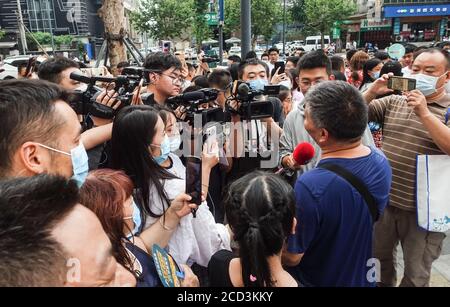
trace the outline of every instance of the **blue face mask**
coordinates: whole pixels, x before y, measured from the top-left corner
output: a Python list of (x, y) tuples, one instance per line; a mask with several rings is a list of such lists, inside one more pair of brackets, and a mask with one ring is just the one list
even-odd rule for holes
[(80, 141), (80, 144), (76, 147), (69, 153), (62, 151), (40, 144), (38, 145), (55, 152), (70, 156), (72, 161), (73, 174), (72, 179), (76, 181), (79, 188), (83, 185), (87, 176), (89, 171), (88, 156), (84, 146)]
[(268, 83), (268, 80), (264, 79), (255, 79), (257, 80), (252, 80), (248, 81), (248, 83), (251, 89), (255, 91), (263, 91), (266, 85), (267, 87)]
[(181, 143), (181, 136), (178, 134), (171, 137), (169, 137), (170, 147), (170, 151), (173, 152), (177, 152), (175, 151), (179, 150)]
[(136, 203), (133, 198), (132, 202), (133, 212), (133, 213), (132, 217), (126, 217), (124, 218), (125, 220), (130, 219), (132, 219), (134, 224), (134, 228), (133, 231), (126, 237), (130, 238), (138, 233), (140, 228), (142, 224), (141, 216), (141, 212), (139, 208), (136, 204)]
[(417, 89), (426, 97), (430, 96), (437, 92), (438, 89), (436, 87), (438, 80), (443, 76), (437, 77), (431, 76), (419, 73), (420, 74), (413, 74), (408, 77), (412, 78), (416, 80), (416, 89)]
[(372, 75), (373, 80), (376, 80), (380, 78), (380, 71), (376, 72), (375, 71)]
[(156, 157), (153, 157), (156, 162), (160, 165), (165, 161), (167, 160), (170, 153), (170, 143), (169, 139), (166, 135), (161, 145), (150, 145), (152, 146), (159, 147), (161, 150), (161, 155)]

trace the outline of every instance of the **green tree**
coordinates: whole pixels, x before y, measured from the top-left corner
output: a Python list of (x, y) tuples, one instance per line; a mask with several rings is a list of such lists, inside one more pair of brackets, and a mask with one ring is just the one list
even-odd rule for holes
[(211, 31), (209, 27), (205, 18), (205, 14), (208, 12), (209, 0), (193, 0), (194, 22), (194, 26), (193, 31), (196, 38), (197, 46), (198, 50), (200, 50), (202, 45), (202, 41), (206, 39), (211, 35)]
[[(282, 22), (283, 12), (281, 1), (267, 0), (252, 0), (251, 3), (252, 27), (252, 41), (254, 46), (256, 42), (257, 37), (261, 35), (268, 39), (275, 33), (275, 25)], [(229, 34), (231, 32), (240, 30), (240, 0), (229, 0), (225, 2), (225, 33)]]
[(55, 44), (58, 46), (65, 45), (69, 45), (71, 44), (73, 40), (73, 36), (71, 35), (59, 35), (54, 37)]
[(356, 7), (353, 1), (349, 0), (304, 0), (304, 9), (306, 17), (306, 30), (314, 30), (320, 33), (321, 37), (322, 48), (324, 48), (324, 35), (329, 34), (334, 22), (336, 21), (345, 19), (356, 11)]
[(306, 21), (305, 6), (305, 0), (292, 0), (292, 4), (290, 8), (289, 9), (289, 16), (294, 24), (296, 24), (302, 27), (304, 26), (307, 20)]
[(0, 41), (6, 34), (6, 32), (4, 30), (0, 30)]
[(131, 13), (131, 22), (136, 30), (141, 33), (148, 33), (149, 36), (157, 40), (168, 39), (173, 39), (182, 35), (192, 24), (193, 18), (193, 4), (192, 0), (140, 0), (136, 11)]

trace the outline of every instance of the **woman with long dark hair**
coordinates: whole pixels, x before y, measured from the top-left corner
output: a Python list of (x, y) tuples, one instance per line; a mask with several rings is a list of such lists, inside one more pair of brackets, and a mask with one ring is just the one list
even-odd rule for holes
[(296, 221), (295, 216), (295, 196), (292, 187), (277, 175), (269, 173), (253, 172), (235, 181), (230, 187), (225, 199), (225, 212), (239, 249), (237, 258), (230, 251), (219, 251), (212, 258), (208, 266), (210, 285), (217, 287), (249, 287), (298, 286), (297, 282), (288, 272), (283, 269), (281, 261), (281, 253), (287, 237), (295, 232)]
[[(144, 229), (150, 227), (166, 214), (171, 202), (176, 196), (185, 192), (186, 180), (186, 170), (179, 157), (170, 152), (170, 143), (164, 122), (156, 109), (148, 106), (131, 106), (123, 109), (115, 118), (112, 136), (112, 160), (114, 168), (123, 170), (133, 181), (135, 188), (135, 199), (143, 214), (143, 223)], [(197, 211), (195, 220), (192, 214), (186, 215), (181, 219), (168, 244), (168, 249), (170, 253), (178, 263), (191, 265), (195, 263), (201, 266), (206, 266), (210, 258), (218, 249), (230, 249), (229, 233), (224, 225), (216, 224), (207, 204), (204, 201)], [(204, 183), (208, 182), (210, 169), (218, 162), (218, 157), (202, 156), (202, 178)]]
[[(118, 263), (122, 265), (135, 275), (138, 287), (151, 287), (162, 286), (158, 276), (154, 262), (150, 255), (154, 243), (162, 246), (166, 246), (173, 232), (164, 228), (162, 223), (158, 223), (135, 236), (141, 224), (141, 217), (140, 210), (134, 200), (132, 195), (134, 187), (129, 177), (124, 172), (105, 169), (90, 172), (80, 191), (80, 202), (96, 214), (111, 242), (114, 256)], [(174, 220), (168, 217), (165, 224), (172, 224), (174, 229), (180, 218), (190, 213), (194, 205), (189, 205), (186, 201), (190, 196), (181, 194), (177, 199), (173, 201), (169, 209), (178, 217)], [(196, 278), (187, 266), (182, 266), (186, 276), (183, 282), (183, 286), (198, 285), (195, 281)]]
[(372, 58), (367, 61), (364, 65), (363, 70), (363, 80), (361, 85), (359, 89), (362, 92), (366, 91), (371, 84), (372, 83), (380, 77), (380, 72), (383, 66), (383, 62), (380, 60), (376, 58)]

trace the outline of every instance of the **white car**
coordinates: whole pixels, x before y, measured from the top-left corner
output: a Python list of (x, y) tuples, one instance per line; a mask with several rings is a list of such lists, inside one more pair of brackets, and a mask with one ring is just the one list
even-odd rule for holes
[[(310, 36), (306, 38), (306, 42), (304, 47), (303, 47), (306, 52), (307, 52), (320, 49), (322, 48), (321, 43), (321, 36)], [(328, 48), (330, 43), (330, 37), (328, 36), (324, 36), (324, 48)]]
[[(29, 55), (20, 55), (18, 56), (14, 56), (6, 58), (3, 62), (3, 66), (1, 67), (0, 68), (4, 70), (4, 71), (0, 73), (0, 80), (15, 79), (19, 78), (18, 77), (18, 69), (19, 65), (23, 64), (28, 63), (29, 60), (31, 56)], [(37, 59), (37, 64), (39, 64), (46, 60), (45, 59), (45, 58), (41, 56), (40, 55)]]
[(241, 55), (241, 47), (231, 47), (228, 53), (228, 56), (236, 55), (240, 57)]

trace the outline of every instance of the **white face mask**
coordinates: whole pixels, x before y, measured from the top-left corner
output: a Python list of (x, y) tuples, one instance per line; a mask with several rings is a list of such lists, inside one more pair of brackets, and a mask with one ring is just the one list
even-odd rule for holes
[(431, 76), (420, 73), (421, 74), (415, 74), (408, 76), (411, 78), (416, 80), (416, 88), (426, 97), (430, 96), (436, 93), (438, 90), (436, 87), (439, 80), (439, 79), (446, 74), (444, 74), (438, 77)]

